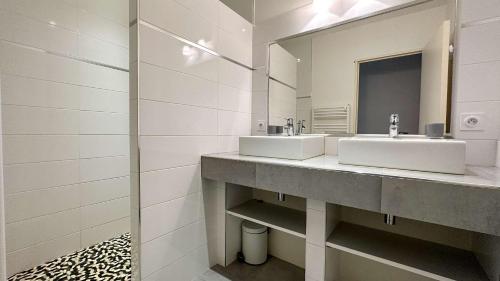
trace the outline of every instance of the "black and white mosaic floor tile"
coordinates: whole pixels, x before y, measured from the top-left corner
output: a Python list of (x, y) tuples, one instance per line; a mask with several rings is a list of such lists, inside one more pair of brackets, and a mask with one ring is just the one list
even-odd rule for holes
[(111, 239), (101, 243), (65, 256), (56, 259), (31, 269), (16, 274), (7, 279), (9, 281), (25, 281), (29, 280), (44, 281), (84, 281), (127, 281), (131, 280), (131, 255), (130, 234), (128, 233), (119, 237)]

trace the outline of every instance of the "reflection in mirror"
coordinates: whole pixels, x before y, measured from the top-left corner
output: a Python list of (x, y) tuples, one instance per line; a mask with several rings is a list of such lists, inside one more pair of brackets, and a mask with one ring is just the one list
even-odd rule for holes
[(455, 1), (436, 0), (367, 18), (305, 35), (282, 40), (269, 46), (269, 125), (284, 125), (286, 117), (305, 121), (305, 133), (339, 133), (388, 134), (389, 115), (396, 112), (400, 117), (400, 132), (407, 134), (425, 134), (425, 124), (436, 123), (445, 123), (449, 131), (450, 82), (452, 58), (450, 51), (453, 35), (453, 26), (455, 11)]

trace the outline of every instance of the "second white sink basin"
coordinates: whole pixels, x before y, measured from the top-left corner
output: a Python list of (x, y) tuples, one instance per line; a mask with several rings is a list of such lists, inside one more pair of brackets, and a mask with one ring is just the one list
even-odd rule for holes
[(465, 170), (465, 141), (445, 139), (429, 139), (423, 136), (401, 136), (397, 138), (390, 138), (384, 135), (360, 135), (353, 137), (339, 139), (338, 148), (338, 156), (340, 164), (345, 164), (369, 166), (424, 171), (457, 174), (464, 174)]
[(245, 136), (239, 138), (239, 154), (243, 155), (267, 157), (298, 160), (302, 160), (318, 156), (324, 154), (324, 135), (301, 135), (299, 136)]

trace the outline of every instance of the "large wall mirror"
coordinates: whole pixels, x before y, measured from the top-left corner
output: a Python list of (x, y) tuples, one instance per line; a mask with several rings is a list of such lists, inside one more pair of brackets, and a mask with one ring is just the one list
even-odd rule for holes
[(424, 134), (425, 125), (431, 123), (445, 123), (449, 131), (450, 115), (453, 38), (456, 7), (456, 1), (435, 0), (334, 26), (323, 30), (280, 40), (269, 45), (268, 68), (269, 81), (268, 124), (273, 125), (284, 125), (286, 117), (306, 121), (305, 133), (325, 133), (329, 134), (342, 133), (379, 134), (388, 132), (389, 116), (394, 113), (400, 114), (400, 132), (408, 134)]

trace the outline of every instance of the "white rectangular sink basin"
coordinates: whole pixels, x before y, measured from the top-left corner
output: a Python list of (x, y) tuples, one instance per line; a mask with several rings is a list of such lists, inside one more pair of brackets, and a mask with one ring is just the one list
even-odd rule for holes
[(324, 135), (301, 135), (299, 136), (244, 136), (239, 138), (239, 154), (242, 155), (268, 157), (298, 160), (302, 160), (318, 156), (324, 154)]
[(359, 135), (352, 137), (339, 139), (338, 148), (338, 156), (340, 164), (344, 164), (368, 166), (391, 168), (435, 172), (455, 174), (464, 174), (465, 170), (465, 141), (446, 139), (429, 139), (424, 136), (402, 136), (395, 138), (390, 138), (385, 135)]

